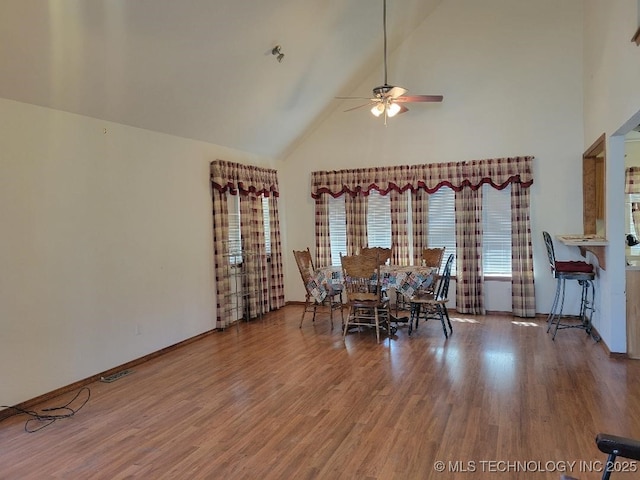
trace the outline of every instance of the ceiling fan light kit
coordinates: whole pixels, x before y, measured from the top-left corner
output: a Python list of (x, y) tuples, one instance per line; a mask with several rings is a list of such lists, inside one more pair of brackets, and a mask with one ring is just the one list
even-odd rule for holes
[(371, 108), (371, 112), (374, 116), (378, 117), (383, 113), (385, 109), (384, 104), (380, 103), (378, 103)]
[[(383, 32), (384, 42), (383, 49), (384, 71), (384, 84), (373, 88), (373, 96), (368, 103), (348, 109), (347, 111), (358, 109), (365, 106), (372, 106), (371, 113), (377, 117), (384, 115), (384, 122), (385, 126), (387, 117), (393, 117), (398, 114), (408, 111), (404, 103), (420, 102), (442, 102), (444, 96), (440, 95), (417, 95), (405, 96), (407, 89), (387, 84), (387, 40), (386, 17), (386, 0), (383, 0)], [(336, 97), (340, 99), (353, 99), (362, 97)]]
[(388, 117), (392, 117), (399, 113), (403, 113), (399, 104), (390, 102), (380, 102), (373, 106), (371, 110), (374, 116), (378, 117), (384, 113)]

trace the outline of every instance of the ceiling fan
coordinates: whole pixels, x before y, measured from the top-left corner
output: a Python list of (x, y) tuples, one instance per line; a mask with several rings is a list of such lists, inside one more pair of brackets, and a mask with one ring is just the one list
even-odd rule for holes
[[(417, 102), (440, 102), (444, 99), (442, 95), (405, 95), (407, 89), (400, 87), (387, 84), (387, 40), (386, 17), (386, 0), (383, 0), (383, 5), (384, 61), (384, 84), (373, 88), (373, 98), (370, 98), (368, 103), (345, 110), (345, 112), (354, 110), (368, 106), (372, 106), (371, 113), (377, 117), (384, 115), (385, 126), (388, 117), (392, 117), (398, 114), (408, 111), (408, 108), (403, 104)], [(357, 99), (366, 97), (335, 97), (338, 99)]]

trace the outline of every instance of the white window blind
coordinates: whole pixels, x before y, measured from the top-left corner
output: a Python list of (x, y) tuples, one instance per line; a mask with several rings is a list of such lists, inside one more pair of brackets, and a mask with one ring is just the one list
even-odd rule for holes
[[(239, 197), (238, 195), (231, 195), (227, 193), (227, 198), (228, 220), (229, 225), (228, 232), (228, 252), (231, 253), (239, 253), (242, 248), (240, 225)], [(230, 262), (233, 264), (242, 262), (242, 257), (238, 254), (238, 255), (230, 258)]]
[(483, 274), (493, 276), (511, 276), (512, 270), (511, 255), (512, 251), (511, 244), (511, 185), (501, 190), (495, 189), (491, 185), (483, 184), (482, 190), (483, 234)]
[(264, 224), (264, 237), (266, 254), (270, 255), (271, 251), (270, 238), (270, 221), (269, 198), (264, 196), (262, 198), (263, 226)]
[[(241, 252), (243, 245), (241, 234), (241, 223), (240, 208), (239, 204), (241, 196), (228, 194), (227, 203), (229, 228), (228, 249), (230, 253)], [(261, 196), (264, 231), (264, 239), (267, 256), (271, 253), (270, 238), (270, 220), (268, 198)], [(239, 253), (237, 256), (231, 258), (231, 263), (242, 263), (242, 257)]]
[(346, 225), (346, 211), (344, 197), (342, 196), (337, 198), (329, 197), (328, 208), (329, 206), (329, 231), (331, 247), (331, 262), (332, 266), (341, 266), (340, 254), (346, 255), (347, 248)]
[(367, 247), (376, 247), (391, 248), (392, 244), (391, 233), (391, 222), (390, 197), (381, 195), (378, 191), (371, 191), (367, 198), (368, 203), (367, 208)]
[[(456, 254), (455, 212), (455, 194), (453, 190), (447, 187), (443, 187), (434, 193), (429, 195), (428, 200), (428, 215), (427, 240), (429, 248), (438, 248), (445, 247), (445, 254), (442, 260), (441, 268), (443, 268), (446, 261), (450, 254)], [(456, 269), (456, 257), (454, 257), (454, 262), (452, 266), (452, 275), (455, 275)]]

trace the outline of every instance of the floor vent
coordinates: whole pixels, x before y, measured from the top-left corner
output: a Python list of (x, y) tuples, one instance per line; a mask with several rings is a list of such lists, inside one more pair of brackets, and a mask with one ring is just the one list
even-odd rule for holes
[(118, 372), (108, 376), (101, 377), (100, 380), (101, 382), (110, 383), (130, 374), (134, 372), (131, 370), (124, 370), (119, 372)]

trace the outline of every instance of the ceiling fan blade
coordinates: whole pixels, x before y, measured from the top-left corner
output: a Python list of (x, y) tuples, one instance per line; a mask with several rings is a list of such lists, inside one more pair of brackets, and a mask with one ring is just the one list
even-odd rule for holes
[(402, 96), (395, 98), (394, 102), (443, 102), (443, 95), (411, 95), (409, 96)]
[(346, 96), (338, 96), (333, 98), (337, 99), (346, 100), (352, 99), (367, 100), (374, 100), (369, 97), (364, 97)]
[(401, 87), (393, 86), (388, 92), (385, 96), (390, 97), (394, 99), (398, 98), (405, 94), (407, 90)]
[(407, 112), (409, 110), (406, 106), (402, 105), (400, 105), (400, 109), (396, 115), (398, 115)]
[(346, 112), (347, 112), (359, 109), (365, 107), (374, 105), (379, 102), (375, 101), (371, 101), (371, 102), (354, 107), (353, 107), (343, 111)]

